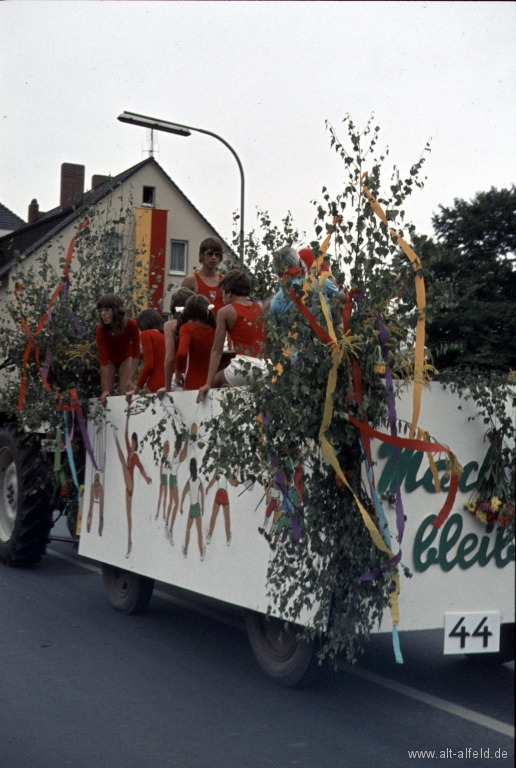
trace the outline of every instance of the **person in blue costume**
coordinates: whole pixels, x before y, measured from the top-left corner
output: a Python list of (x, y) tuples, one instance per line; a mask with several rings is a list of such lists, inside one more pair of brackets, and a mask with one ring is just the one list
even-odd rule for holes
[[(276, 258), (279, 274), (293, 277), (290, 287), (302, 286), (305, 280), (301, 261), (296, 250), (290, 246), (285, 246), (277, 253)], [(272, 316), (279, 320), (287, 313), (294, 303), (285, 285), (279, 289), (270, 302), (269, 309)], [(329, 309), (331, 300), (338, 300), (344, 304), (348, 295), (336, 285), (333, 278), (326, 278), (321, 286), (323, 295)], [(314, 286), (313, 292), (314, 296), (307, 306), (311, 309), (319, 304), (318, 289)], [(316, 281), (321, 280), (317, 276)]]

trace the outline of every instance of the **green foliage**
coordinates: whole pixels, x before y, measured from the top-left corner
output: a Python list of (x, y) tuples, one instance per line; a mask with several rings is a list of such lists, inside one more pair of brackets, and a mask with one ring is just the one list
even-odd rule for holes
[[(269, 378), (252, 382), (250, 388), (227, 391), (207, 445), (205, 471), (222, 470), (261, 484), (266, 495), (281, 485), (293, 509), (293, 516), (284, 511), (281, 535), (272, 541), (275, 553), (268, 572), (271, 606), (292, 622), (308, 613), (311, 617), (310, 635), (325, 636), (320, 656), (345, 651), (349, 660), (354, 659), (360, 640), (383, 615), (392, 585), (388, 559), (373, 545), (351, 491), (336, 481), (335, 472), (322, 457), (319, 440), (328, 376), (333, 363), (330, 348), (316, 337), (306, 320), (293, 305), (281, 323), (268, 319)], [(341, 355), (333, 404), (333, 417), (327, 435), (347, 480), (374, 520), (376, 516), (362, 480), (363, 453), (356, 428), (349, 423), (348, 413), (377, 427), (385, 424), (387, 395), (384, 381), (373, 371), (378, 345), (378, 317), (382, 318), (389, 332), (389, 356), (391, 367), (410, 377), (413, 369), (405, 348), (414, 321), (407, 316), (400, 322), (388, 303), (397, 290), (396, 275), (389, 260), (397, 248), (386, 228), (374, 215), (359, 185), (366, 163), (370, 171), (368, 183), (401, 233), (404, 219), (403, 203), (414, 187), (421, 184), (419, 177), (423, 158), (415, 164), (404, 181), (394, 168), (387, 191), (381, 185), (381, 167), (386, 155), (375, 156), (378, 133), (370, 121), (362, 133), (346, 118), (349, 152), (331, 128), (331, 141), (344, 164), (345, 177), (343, 189), (333, 200), (324, 188), (322, 203), (314, 202), (317, 212), (315, 250), (327, 232), (333, 232), (333, 254), (327, 256), (337, 280), (361, 292), (351, 315), (349, 335), (336, 331)], [(273, 253), (284, 243), (297, 244), (299, 236), (289, 215), (283, 220), (283, 230), (273, 226), (267, 214), (260, 213), (260, 234), (251, 235), (252, 273), (256, 276), (257, 294), (262, 298), (278, 290), (288, 291), (293, 283), (278, 283)], [(354, 358), (360, 363), (363, 380), (363, 400), (358, 402), (352, 371)], [(312, 304), (318, 323), (327, 328), (318, 298)], [(375, 579), (359, 581), (367, 570), (378, 573)]]
[[(451, 208), (441, 206), (440, 213), (432, 218), (437, 239), (414, 237), (415, 247), (422, 260), (428, 279), (427, 347), (438, 370), (461, 367), (503, 371), (516, 368), (516, 273), (514, 269), (514, 259), (516, 251), (516, 188), (479, 192), (470, 203), (456, 198)], [(405, 283), (407, 307), (413, 306), (413, 296), (408, 276)]]
[[(48, 311), (54, 291), (64, 281), (63, 270), (69, 244), (61, 239), (57, 242), (57, 253), (46, 248), (28, 264), (18, 256), (11, 272), (11, 286), (17, 286), (18, 300), (12, 292), (2, 307), (0, 318), (0, 361), (3, 365), (0, 398), (0, 413), (17, 422), (22, 430), (43, 431), (48, 435), (42, 442), (43, 451), (54, 452), (56, 429), (62, 426), (62, 412), (57, 402), (69, 405), (71, 388), (77, 390), (83, 411), (87, 413), (88, 399), (99, 395), (99, 371), (94, 329), (98, 323), (96, 300), (105, 293), (116, 293), (122, 296), (129, 316), (140, 311), (134, 302), (133, 267), (139, 256), (134, 249), (134, 221), (130, 206), (126, 209), (120, 201), (119, 210), (109, 209), (105, 212), (95, 208), (88, 212), (89, 225), (76, 234), (69, 284), (59, 295), (52, 308)], [(34, 335), (41, 317), (45, 318), (42, 330), (33, 338), (39, 353), (41, 370), (49, 361), (48, 382), (52, 392), (45, 391), (38, 367), (35, 346), (28, 357), (26, 394), (22, 412), (16, 411), (23, 370), (23, 358), (30, 339), (22, 325), (21, 317)], [(76, 428), (74, 445), (79, 467), (84, 464), (84, 449)]]

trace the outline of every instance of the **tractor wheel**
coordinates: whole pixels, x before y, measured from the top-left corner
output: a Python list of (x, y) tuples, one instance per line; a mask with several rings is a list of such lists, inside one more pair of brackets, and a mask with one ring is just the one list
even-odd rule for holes
[(32, 566), (38, 563), (45, 552), (52, 523), (52, 496), (51, 475), (40, 459), (39, 448), (37, 441), (20, 433), (10, 424), (0, 427), (0, 560), (10, 566)]

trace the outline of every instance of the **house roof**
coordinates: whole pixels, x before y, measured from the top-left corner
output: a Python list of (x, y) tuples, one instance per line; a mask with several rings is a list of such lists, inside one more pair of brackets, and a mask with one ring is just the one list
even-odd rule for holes
[(0, 230), (4, 229), (9, 230), (14, 230), (24, 226), (26, 222), (14, 213), (7, 208), (7, 207), (0, 203)]
[[(77, 219), (85, 214), (89, 208), (97, 203), (146, 165), (154, 164), (161, 172), (178, 193), (195, 211), (208, 227), (220, 237), (214, 228), (166, 173), (153, 157), (149, 157), (84, 194), (83, 200), (80, 204), (63, 208), (59, 207), (41, 214), (36, 222), (27, 224), (12, 232), (0, 238), (0, 277), (8, 272), (12, 265), (16, 254), (26, 257), (39, 249)], [(229, 250), (232, 249), (225, 243)]]

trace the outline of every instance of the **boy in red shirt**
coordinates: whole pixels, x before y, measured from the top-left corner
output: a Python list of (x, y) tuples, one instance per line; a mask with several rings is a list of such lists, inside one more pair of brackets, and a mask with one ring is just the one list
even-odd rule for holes
[(182, 283), (182, 287), (192, 290), (194, 293), (204, 295), (208, 300), (209, 304), (214, 305), (213, 313), (216, 317), (218, 311), (223, 307), (222, 295), (219, 284), (222, 276), (218, 269), (223, 257), (223, 243), (218, 237), (210, 237), (203, 240), (200, 245), (199, 255), (200, 269), (186, 276)]

